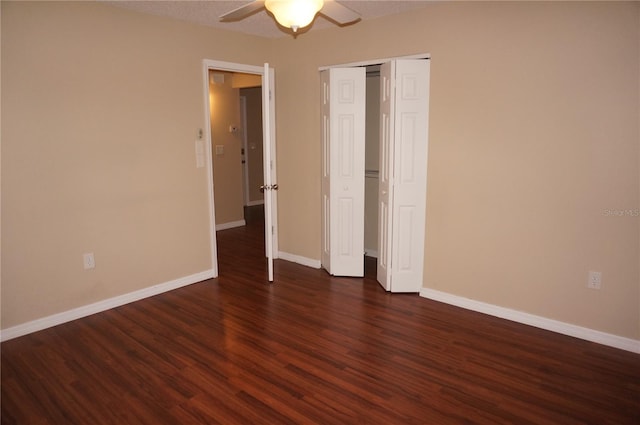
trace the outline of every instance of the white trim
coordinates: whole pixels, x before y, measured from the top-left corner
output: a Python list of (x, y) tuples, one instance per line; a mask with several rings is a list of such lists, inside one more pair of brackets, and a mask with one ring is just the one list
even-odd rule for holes
[(250, 201), (245, 205), (248, 206), (253, 206), (264, 205), (264, 200), (256, 200), (254, 201)]
[(378, 251), (376, 250), (370, 249), (366, 249), (365, 247), (365, 256), (366, 256), (374, 258), (378, 258)]
[(263, 67), (259, 66), (240, 64), (222, 61), (205, 59), (203, 62), (205, 68), (215, 70), (246, 73), (253, 74), (263, 75)]
[(288, 261), (303, 265), (309, 267), (317, 269), (321, 269), (321, 261), (312, 259), (305, 257), (296, 255), (281, 251), (278, 251), (278, 258)]
[(620, 349), (636, 353), (640, 353), (640, 341), (603, 332), (551, 319), (478, 301), (427, 288), (422, 288), (419, 296), (464, 308), (470, 310), (528, 325), (566, 335), (601, 344)]
[(42, 318), (9, 328), (0, 331), (0, 341), (5, 341), (31, 333), (35, 332), (104, 311), (146, 298), (209, 279), (213, 278), (214, 274), (213, 270), (208, 270), (170, 281), (118, 296)]
[(209, 74), (209, 66), (206, 60), (203, 63), (203, 71), (204, 103), (205, 125), (204, 124), (207, 180), (207, 203), (209, 211), (209, 239), (211, 259), (211, 266), (215, 277), (218, 277), (217, 243), (215, 225), (215, 207), (214, 198), (213, 175), (212, 150), (211, 122), (210, 103)]
[(216, 231), (225, 230), (233, 228), (245, 226), (246, 225), (246, 221), (244, 219), (242, 220), (218, 224), (216, 226)]
[(428, 53), (421, 53), (423, 54), (418, 54), (403, 56), (387, 58), (367, 60), (363, 61), (332, 65), (319, 67), (319, 71), (326, 70), (335, 67), (358, 67), (375, 65), (379, 65), (383, 63), (398, 59), (431, 59), (431, 55)]

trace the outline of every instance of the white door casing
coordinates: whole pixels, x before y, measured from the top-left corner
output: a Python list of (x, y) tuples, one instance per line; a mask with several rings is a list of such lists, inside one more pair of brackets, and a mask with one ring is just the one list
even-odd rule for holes
[(391, 61), (381, 67), (381, 135), (379, 199), (379, 239), (378, 280), (386, 290), (394, 292), (420, 292), (423, 281), (426, 201), (428, 142), (430, 61), (422, 59), (404, 59)]
[(361, 68), (333, 68), (321, 72), (322, 98), (322, 265), (331, 275), (360, 277), (364, 276), (364, 186), (365, 122), (366, 70)]
[(328, 139), (330, 134), (329, 123), (330, 108), (329, 99), (329, 88), (330, 84), (329, 75), (329, 70), (321, 72), (321, 114), (322, 118), (321, 129), (322, 148), (321, 157), (321, 164), (322, 168), (321, 175), (321, 235), (322, 240), (321, 245), (321, 265), (331, 274), (331, 222), (330, 199), (331, 194), (330, 175), (330, 148)]

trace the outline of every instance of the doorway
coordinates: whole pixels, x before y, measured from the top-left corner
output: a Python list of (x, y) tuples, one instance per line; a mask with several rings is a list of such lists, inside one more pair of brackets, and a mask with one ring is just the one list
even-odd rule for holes
[[(245, 195), (243, 188), (242, 175), (243, 136), (241, 132), (241, 114), (239, 88), (234, 86), (256, 86), (255, 81), (259, 81), (261, 105), (264, 118), (262, 123), (263, 185), (271, 190), (265, 194), (264, 208), (265, 226), (265, 255), (268, 261), (268, 279), (273, 282), (273, 258), (277, 257), (278, 248), (277, 203), (276, 183), (275, 138), (275, 91), (273, 90), (274, 70), (266, 64), (262, 67), (209, 60), (203, 60), (203, 68), (206, 123), (206, 162), (208, 174), (208, 199), (210, 214), (210, 240), (214, 278), (219, 275), (216, 231), (245, 225), (244, 213)], [(219, 88), (213, 97), (211, 86)], [(230, 205), (226, 205), (226, 200), (231, 200)], [(244, 149), (245, 161), (248, 153)]]

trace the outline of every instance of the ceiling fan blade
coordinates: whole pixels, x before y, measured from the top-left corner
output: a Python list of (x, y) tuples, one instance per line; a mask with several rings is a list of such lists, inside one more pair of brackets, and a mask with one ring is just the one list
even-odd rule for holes
[(264, 0), (255, 0), (252, 2), (244, 5), (220, 16), (220, 21), (224, 22), (237, 21), (249, 16), (254, 13), (263, 8), (264, 8)]
[(319, 13), (325, 16), (341, 25), (351, 23), (360, 19), (360, 14), (341, 4), (334, 0), (324, 0), (324, 4), (322, 8)]

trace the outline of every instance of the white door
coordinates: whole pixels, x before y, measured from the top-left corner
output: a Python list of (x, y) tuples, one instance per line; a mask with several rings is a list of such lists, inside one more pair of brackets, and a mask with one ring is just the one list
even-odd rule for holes
[(419, 292), (423, 282), (427, 169), (430, 61), (422, 59), (393, 60), (381, 66), (381, 116), (379, 206), (379, 251), (377, 271), (378, 282), (387, 290), (394, 292)]
[(323, 266), (331, 275), (360, 277), (364, 276), (364, 181), (366, 72), (364, 67), (358, 68), (333, 68), (321, 72), (322, 96), (322, 261)]
[(393, 176), (393, 151), (391, 143), (394, 122), (391, 118), (394, 114), (395, 103), (391, 101), (392, 91), (392, 71), (393, 61), (382, 64), (380, 72), (380, 128), (379, 179), (378, 204), (378, 237), (377, 280), (387, 291), (391, 291), (391, 274), (390, 265), (392, 250), (390, 232), (392, 227), (390, 209), (390, 199), (393, 199), (391, 192), (393, 188), (390, 182)]
[(274, 279), (273, 266), (273, 260), (277, 255), (277, 239), (275, 239), (275, 219), (277, 215), (276, 207), (277, 203), (276, 194), (278, 187), (275, 176), (275, 123), (274, 104), (271, 87), (273, 86), (274, 78), (274, 70), (269, 68), (269, 64), (265, 62), (262, 80), (263, 122), (263, 158), (264, 180), (264, 201), (265, 223), (265, 252), (268, 264), (268, 280), (272, 283)]

